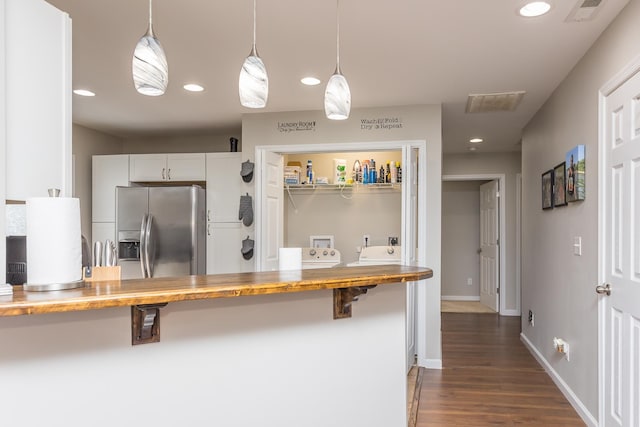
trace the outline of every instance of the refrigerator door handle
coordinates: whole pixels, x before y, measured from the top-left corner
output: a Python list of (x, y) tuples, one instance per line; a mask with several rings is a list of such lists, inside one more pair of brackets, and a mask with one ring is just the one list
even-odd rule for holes
[(145, 262), (146, 256), (146, 236), (145, 236), (147, 225), (148, 216), (149, 215), (145, 214), (142, 219), (141, 223), (140, 234), (140, 261), (142, 276), (142, 278), (147, 278), (147, 271)]
[(145, 260), (147, 273), (147, 277), (149, 278), (153, 277), (153, 272), (155, 261), (156, 244), (155, 243), (155, 235), (153, 232), (153, 215), (148, 214), (145, 233)]

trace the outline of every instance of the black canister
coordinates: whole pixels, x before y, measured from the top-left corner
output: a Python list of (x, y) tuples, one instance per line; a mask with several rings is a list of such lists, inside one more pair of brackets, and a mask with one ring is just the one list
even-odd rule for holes
[(231, 137), (230, 140), (230, 152), (237, 152), (238, 150), (238, 139), (234, 137)]

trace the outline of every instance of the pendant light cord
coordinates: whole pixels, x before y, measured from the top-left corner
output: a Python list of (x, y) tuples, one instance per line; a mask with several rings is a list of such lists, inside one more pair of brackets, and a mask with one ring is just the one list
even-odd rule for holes
[(153, 36), (152, 21), (152, 0), (149, 0), (149, 26), (148, 33), (152, 36)]
[(256, 44), (256, 0), (254, 0), (253, 3), (253, 50), (255, 50)]
[(337, 44), (337, 50), (336, 48), (337, 56), (337, 60), (336, 62), (337, 64), (336, 68), (338, 73), (340, 73), (340, 68), (339, 64), (340, 56), (340, 29), (339, 8), (339, 0), (337, 0), (336, 14), (337, 30), (337, 38), (336, 36)]

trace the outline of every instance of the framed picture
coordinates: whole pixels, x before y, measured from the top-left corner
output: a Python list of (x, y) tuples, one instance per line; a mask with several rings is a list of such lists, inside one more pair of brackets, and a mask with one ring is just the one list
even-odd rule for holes
[(542, 209), (553, 209), (553, 178), (554, 170), (552, 169), (547, 171), (542, 174), (542, 180), (541, 184), (542, 190)]
[(585, 199), (585, 145), (578, 145), (566, 153), (566, 176), (566, 200), (569, 202), (579, 201)]
[(566, 183), (565, 174), (566, 170), (565, 168), (566, 162), (562, 162), (562, 163), (556, 166), (553, 171), (553, 207), (563, 206), (567, 205), (566, 196)]

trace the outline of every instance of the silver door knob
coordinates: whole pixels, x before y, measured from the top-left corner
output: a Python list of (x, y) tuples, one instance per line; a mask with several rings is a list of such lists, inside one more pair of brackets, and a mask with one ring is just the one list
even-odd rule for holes
[(606, 284), (604, 285), (600, 285), (596, 286), (596, 292), (597, 294), (610, 296), (611, 294), (611, 286), (610, 284)]

